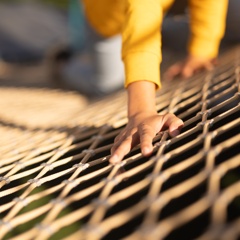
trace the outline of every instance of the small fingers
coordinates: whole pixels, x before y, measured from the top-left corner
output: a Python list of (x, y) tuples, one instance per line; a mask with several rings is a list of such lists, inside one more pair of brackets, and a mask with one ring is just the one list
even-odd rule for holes
[(136, 127), (132, 128), (133, 127), (128, 127), (122, 132), (116, 138), (112, 147), (111, 152), (111, 156), (109, 162), (113, 164), (119, 163), (124, 157), (126, 155), (130, 152), (132, 148), (140, 142), (141, 146), (141, 151), (144, 156), (149, 156), (153, 151), (153, 147), (152, 143), (153, 139), (158, 131), (160, 131), (165, 128), (169, 128), (169, 134), (173, 137), (179, 134), (181, 129), (183, 125), (183, 121), (173, 114), (169, 113), (163, 116), (155, 115), (151, 116), (146, 119)]
[(182, 71), (181, 73), (182, 77), (187, 78), (191, 77), (192, 76), (194, 72), (194, 68), (193, 68), (190, 66), (185, 66)]
[(152, 143), (153, 139), (156, 135), (156, 132), (149, 126), (145, 124), (141, 124), (139, 127), (139, 131), (141, 147), (142, 154), (145, 156), (147, 156), (151, 154), (153, 150), (153, 146)]
[(110, 156), (109, 162), (115, 164), (121, 161), (124, 157), (131, 149), (131, 141), (130, 137), (128, 138), (127, 138), (121, 142), (118, 146), (114, 147), (115, 148), (111, 151), (113, 152), (111, 158)]
[(182, 69), (182, 64), (178, 63), (176, 64), (175, 64), (168, 69), (164, 75), (164, 78), (168, 79), (166, 80), (171, 80), (175, 77), (181, 73)]
[(128, 135), (127, 135), (120, 137), (118, 141), (116, 141), (111, 149), (111, 156), (109, 160), (110, 163), (115, 164), (121, 161), (124, 157), (124, 156), (128, 154), (132, 148), (136, 145), (137, 139), (136, 133)]
[(169, 129), (170, 136), (173, 137), (177, 136), (180, 132), (180, 131), (184, 124), (182, 120), (174, 115), (175, 114), (169, 113), (164, 116), (164, 126), (168, 127)]
[(130, 136), (134, 136), (135, 132), (136, 134), (137, 129), (135, 128), (135, 129), (130, 130), (132, 131), (127, 131), (125, 128), (124, 130), (120, 132), (120, 134), (115, 137), (113, 147), (112, 145), (111, 152), (112, 155), (121, 144), (122, 142)]
[(213, 70), (214, 66), (212, 62), (211, 61), (208, 61), (204, 62), (190, 62), (186, 64), (182, 70), (181, 74), (184, 78), (188, 78), (192, 76), (196, 73), (200, 71), (205, 70), (209, 71)]

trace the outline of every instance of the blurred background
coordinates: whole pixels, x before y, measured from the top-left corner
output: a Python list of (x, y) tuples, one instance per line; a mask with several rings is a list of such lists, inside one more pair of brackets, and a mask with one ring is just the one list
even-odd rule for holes
[[(77, 52), (82, 50), (84, 35), (82, 10), (78, 0), (0, 0), (0, 86), (17, 86), (56, 87), (60, 87), (55, 78), (55, 69), (54, 61), (58, 58), (67, 58), (71, 51)], [(163, 27), (163, 52), (164, 56), (162, 66), (163, 70), (170, 64), (182, 57), (185, 52), (185, 47), (188, 36), (188, 21), (186, 17), (187, 0), (178, 0), (172, 7), (165, 20)], [(236, 9), (240, 4), (240, 0), (230, 0), (226, 34), (224, 46), (233, 44), (240, 40), (239, 33), (239, 20), (236, 22), (238, 18)], [(175, 41), (176, 35), (178, 40), (177, 45)]]
[(49, 73), (50, 69), (49, 63), (46, 61), (55, 49), (67, 46), (70, 44), (68, 24), (69, 19), (68, 18), (69, 2), (66, 0), (61, 0), (57, 1), (51, 0), (1, 0), (0, 3), (0, 84), (6, 86), (25, 86), (48, 87), (52, 86)]
[[(72, 21), (69, 14), (71, 8), (80, 11), (80, 6), (78, 1), (59, 0), (0, 0), (0, 125), (7, 126), (34, 128), (46, 128), (64, 125), (72, 119), (80, 110), (86, 106), (87, 101), (85, 97), (75, 92), (66, 91), (58, 85), (53, 73), (55, 68), (54, 64), (59, 52), (62, 53), (71, 46), (75, 46), (71, 37), (80, 39), (82, 30), (69, 21)], [(77, 23), (81, 22), (81, 14), (76, 14), (78, 19), (74, 19)], [(73, 32), (76, 27), (77, 31)], [(70, 26), (74, 26), (73, 30)]]
[[(53, 104), (52, 108), (56, 111), (62, 106), (60, 99), (64, 102), (68, 102), (69, 95), (63, 93), (69, 89), (59, 81), (58, 74), (59, 67), (73, 55), (79, 54), (80, 56), (84, 51), (84, 40), (85, 36), (84, 27), (84, 18), (82, 12), (82, 8), (79, 0), (0, 0), (0, 106), (2, 106), (2, 110), (0, 110), (0, 120), (6, 116), (6, 109), (12, 109), (13, 114), (12, 119), (16, 119), (16, 112), (20, 105), (22, 112), (31, 106), (25, 102), (35, 102), (34, 106), (41, 106), (41, 109), (49, 107), (49, 103)], [(188, 0), (177, 0), (165, 18), (163, 26), (163, 55), (162, 72), (173, 63), (184, 57), (186, 53), (186, 44), (188, 36), (188, 19), (186, 7)], [(221, 51), (227, 49), (233, 45), (238, 44), (240, 40), (240, 19), (237, 15), (236, 9), (240, 9), (240, 0), (230, 0), (228, 13), (226, 34), (222, 44)], [(71, 99), (71, 106), (78, 106), (78, 110), (86, 106), (88, 100), (85, 96), (75, 92), (71, 92), (75, 102)], [(46, 96), (43, 104), (44, 94), (50, 94), (47, 90), (57, 89), (61, 91), (60, 97), (50, 98), (53, 100), (48, 101)], [(65, 107), (60, 113), (67, 111), (71, 107)], [(32, 98), (26, 98), (31, 89)], [(45, 89), (42, 93), (35, 89)], [(54, 118), (50, 118), (52, 122)], [(17, 99), (13, 96), (18, 96)]]

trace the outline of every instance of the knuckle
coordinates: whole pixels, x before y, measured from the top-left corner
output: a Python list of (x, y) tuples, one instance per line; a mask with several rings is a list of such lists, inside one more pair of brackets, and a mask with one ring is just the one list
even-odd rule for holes
[(155, 131), (154, 130), (151, 126), (144, 124), (139, 130), (141, 138), (147, 138), (152, 136), (155, 135)]
[(142, 132), (146, 132), (149, 128), (149, 126), (145, 123), (141, 123), (140, 125), (140, 129)]
[(148, 135), (148, 129), (142, 129), (141, 131), (141, 135), (144, 136)]

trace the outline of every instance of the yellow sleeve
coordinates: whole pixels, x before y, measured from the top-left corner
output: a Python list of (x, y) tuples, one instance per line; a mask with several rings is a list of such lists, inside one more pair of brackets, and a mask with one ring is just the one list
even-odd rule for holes
[(213, 58), (217, 56), (220, 43), (225, 31), (225, 26), (226, 16), (227, 10), (228, 0), (190, 0), (190, 9), (191, 35), (188, 47), (189, 53), (195, 56), (210, 58)]
[(122, 33), (122, 57), (125, 68), (125, 86), (135, 81), (144, 80), (154, 82), (159, 89), (160, 85), (160, 73), (161, 51), (161, 36), (160, 34), (163, 15), (163, 8), (167, 8), (173, 0), (92, 0), (83, 0), (87, 17), (92, 27), (94, 27), (97, 32), (107, 37)]
[(127, 86), (131, 83), (136, 81), (143, 80), (154, 82), (159, 89), (160, 85), (160, 73), (161, 51), (161, 37), (160, 32), (162, 21), (163, 15), (163, 11), (159, 0), (126, 0), (125, 13), (125, 19), (122, 30), (122, 58), (124, 62), (125, 68), (125, 76), (126, 74), (125, 86)]
[(124, 1), (126, 0), (81, 0), (84, 5), (84, 11), (90, 25), (100, 34), (105, 37), (110, 37), (121, 33), (122, 25), (125, 18), (124, 11), (125, 4)]

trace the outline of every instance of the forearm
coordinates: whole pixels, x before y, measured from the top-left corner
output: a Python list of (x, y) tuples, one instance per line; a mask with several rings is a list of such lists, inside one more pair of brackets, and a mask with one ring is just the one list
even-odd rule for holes
[(128, 117), (130, 118), (142, 112), (156, 113), (156, 109), (155, 96), (156, 86), (153, 82), (145, 81), (137, 81), (130, 84), (129, 85), (127, 89), (128, 97)]

